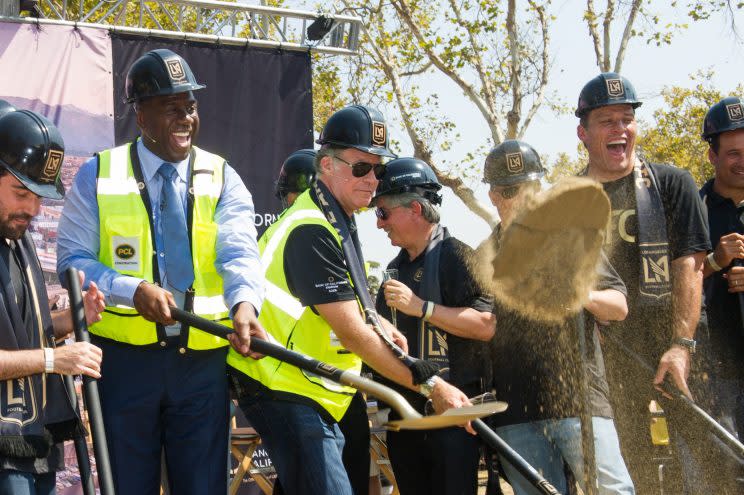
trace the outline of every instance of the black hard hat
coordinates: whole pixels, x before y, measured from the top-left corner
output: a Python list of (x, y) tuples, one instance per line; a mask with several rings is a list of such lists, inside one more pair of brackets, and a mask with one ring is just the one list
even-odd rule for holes
[(314, 163), (316, 152), (314, 149), (302, 149), (292, 153), (287, 157), (282, 166), (277, 180), (275, 186), (275, 197), (280, 198), (291, 192), (300, 193), (308, 189), (316, 177), (316, 171)]
[(317, 141), (318, 144), (347, 148), (354, 148), (371, 154), (393, 158), (397, 157), (388, 149), (388, 138), (387, 125), (383, 116), (377, 109), (360, 105), (352, 105), (335, 112), (327, 121)]
[(5, 100), (0, 100), (0, 118), (6, 114), (8, 113), (17, 110), (10, 103)]
[(157, 49), (149, 52), (137, 59), (130, 67), (126, 77), (125, 91), (127, 104), (149, 97), (169, 95), (197, 90), (207, 87), (197, 82), (187, 62), (179, 55), (168, 49)]
[(643, 104), (638, 99), (634, 87), (628, 79), (614, 72), (609, 72), (601, 74), (587, 82), (581, 91), (575, 115), (580, 118), (592, 110), (600, 107), (619, 104), (626, 104), (630, 105), (635, 109)]
[(534, 148), (525, 142), (514, 140), (507, 140), (490, 150), (485, 162), (483, 182), (493, 185), (506, 186), (538, 180), (544, 176), (545, 172), (538, 154)]
[(434, 204), (441, 204), (442, 199), (441, 195), (437, 193), (442, 187), (430, 166), (424, 161), (414, 158), (403, 157), (395, 159), (387, 163), (386, 171), (379, 183), (373, 200), (385, 195), (391, 195), (412, 192), (419, 194)]
[(0, 117), (0, 163), (28, 189), (39, 196), (52, 199), (63, 199), (64, 189), (60, 179), (60, 172), (64, 157), (64, 143), (60, 133), (53, 123), (37, 113), (26, 110), (17, 110)]
[(706, 140), (710, 140), (714, 136), (723, 132), (744, 128), (744, 99), (738, 97), (730, 96), (711, 106), (706, 115), (704, 120), (702, 138)]

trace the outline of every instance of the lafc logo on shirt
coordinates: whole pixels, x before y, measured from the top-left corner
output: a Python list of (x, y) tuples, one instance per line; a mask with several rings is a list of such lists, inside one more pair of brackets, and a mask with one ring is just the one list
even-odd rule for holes
[(612, 97), (623, 97), (625, 93), (623, 81), (619, 79), (606, 79), (606, 84), (608, 95)]
[(726, 106), (727, 111), (730, 121), (737, 121), (744, 120), (744, 106), (740, 103), (735, 103)]
[(185, 72), (182, 65), (180, 60), (175, 59), (166, 61), (167, 68), (171, 79), (173, 83), (178, 84), (187, 82)]
[(385, 146), (386, 140), (386, 128), (384, 123), (373, 121), (372, 124), (372, 144), (379, 146)]
[(643, 266), (643, 271), (644, 281), (649, 284), (658, 283), (668, 283), (670, 280), (669, 259), (667, 254), (657, 258), (649, 256), (642, 256)]
[(53, 182), (55, 181), (59, 170), (62, 164), (64, 156), (64, 152), (59, 150), (50, 150), (49, 155), (44, 166), (41, 179), (46, 182)]
[(507, 165), (509, 172), (513, 173), (517, 173), (521, 172), (524, 168), (522, 154), (520, 153), (507, 153), (506, 155)]

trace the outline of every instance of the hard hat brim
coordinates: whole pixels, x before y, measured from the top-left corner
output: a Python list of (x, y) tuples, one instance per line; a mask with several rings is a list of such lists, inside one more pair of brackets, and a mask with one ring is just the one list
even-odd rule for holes
[(38, 196), (48, 199), (59, 200), (64, 199), (65, 193), (64, 187), (58, 176), (54, 184), (39, 184), (28, 177), (9, 167), (3, 167), (18, 180), (29, 190)]

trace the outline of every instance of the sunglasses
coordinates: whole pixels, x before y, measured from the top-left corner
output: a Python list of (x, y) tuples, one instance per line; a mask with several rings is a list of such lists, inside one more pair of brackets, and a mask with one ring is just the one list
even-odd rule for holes
[(520, 185), (515, 185), (513, 186), (509, 186), (502, 189), (497, 190), (501, 197), (505, 199), (510, 199), (515, 197), (518, 193), (520, 189)]
[(387, 207), (389, 208), (377, 207), (375, 210), (375, 216), (381, 220), (387, 220), (390, 216), (390, 210), (394, 210), (393, 209), (402, 207), (402, 205), (398, 205), (400, 206)]
[(373, 169), (375, 178), (379, 180), (384, 176), (386, 169), (386, 165), (379, 163), (374, 164), (360, 161), (361, 162), (350, 163), (340, 157), (334, 156), (333, 158), (351, 167), (353, 176), (359, 178), (366, 176)]

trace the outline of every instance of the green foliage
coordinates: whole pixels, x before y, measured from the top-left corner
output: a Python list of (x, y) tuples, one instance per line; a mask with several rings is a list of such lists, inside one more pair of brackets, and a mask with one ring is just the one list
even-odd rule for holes
[(562, 178), (566, 177), (575, 176), (587, 167), (588, 159), (588, 155), (583, 145), (580, 142), (577, 146), (577, 156), (574, 157), (567, 153), (563, 152), (559, 153), (555, 160), (549, 166), (544, 179), (550, 184), (553, 184)]

